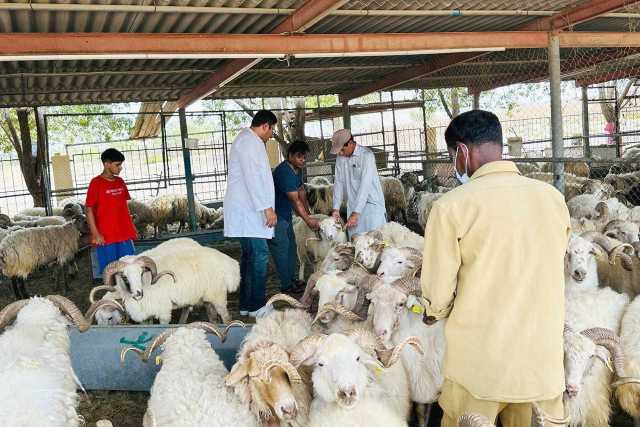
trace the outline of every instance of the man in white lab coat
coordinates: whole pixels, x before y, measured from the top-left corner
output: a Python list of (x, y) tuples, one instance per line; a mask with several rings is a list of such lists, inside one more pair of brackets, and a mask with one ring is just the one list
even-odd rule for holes
[(266, 150), (265, 143), (273, 136), (273, 128), (277, 122), (277, 118), (271, 111), (261, 110), (256, 113), (249, 128), (243, 129), (234, 140), (229, 151), (227, 186), (224, 202), (224, 236), (238, 238), (242, 249), (240, 264), (241, 277), (239, 306), (241, 315), (249, 315), (253, 317), (264, 315), (272, 308), (265, 306), (265, 290), (269, 252), (267, 241), (273, 237), (273, 228), (276, 224), (274, 184)]
[(349, 129), (340, 129), (333, 134), (331, 153), (337, 154), (335, 170), (333, 206), (333, 217), (340, 221), (339, 209), (344, 198), (346, 198), (348, 219), (346, 223), (349, 236), (373, 230), (383, 225), (386, 221), (386, 215), (385, 202), (373, 152), (368, 148), (357, 144), (354, 139)]

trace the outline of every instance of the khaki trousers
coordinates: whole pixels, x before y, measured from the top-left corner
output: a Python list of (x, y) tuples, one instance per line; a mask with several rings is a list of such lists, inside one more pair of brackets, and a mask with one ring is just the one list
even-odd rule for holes
[[(442, 388), (442, 392), (438, 402), (444, 413), (440, 427), (458, 427), (457, 419), (465, 413), (478, 413), (495, 422), (498, 416), (504, 427), (530, 427), (531, 423), (532, 411), (531, 403), (511, 403), (497, 402), (477, 399), (460, 385), (446, 379)], [(564, 408), (562, 394), (553, 399), (538, 402), (542, 410), (551, 417), (564, 418)]]

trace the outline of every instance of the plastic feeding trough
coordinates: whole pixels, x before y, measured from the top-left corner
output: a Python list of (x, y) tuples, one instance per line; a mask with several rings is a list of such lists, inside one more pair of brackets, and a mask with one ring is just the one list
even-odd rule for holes
[[(120, 352), (124, 347), (131, 346), (144, 350), (150, 345), (154, 338), (168, 328), (175, 328), (185, 325), (124, 325), (122, 326), (94, 326), (86, 332), (80, 333), (75, 329), (70, 330), (72, 365), (83, 387), (88, 390), (148, 391), (152, 386), (155, 376), (159, 372), (161, 365), (161, 347), (155, 351), (147, 363), (142, 362), (139, 357), (127, 357), (122, 364), (120, 358)], [(208, 339), (214, 349), (229, 370), (235, 362), (237, 351), (244, 337), (250, 331), (250, 325), (245, 328), (230, 328), (226, 340), (222, 343), (216, 335), (207, 334)], [(225, 325), (220, 325), (223, 330)]]

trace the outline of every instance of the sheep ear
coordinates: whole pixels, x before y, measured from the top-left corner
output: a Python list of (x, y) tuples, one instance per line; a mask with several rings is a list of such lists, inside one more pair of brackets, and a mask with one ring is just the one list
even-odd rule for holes
[(248, 367), (249, 361), (243, 362), (238, 362), (233, 366), (231, 371), (225, 378), (225, 386), (232, 386), (234, 385), (243, 379), (248, 376)]

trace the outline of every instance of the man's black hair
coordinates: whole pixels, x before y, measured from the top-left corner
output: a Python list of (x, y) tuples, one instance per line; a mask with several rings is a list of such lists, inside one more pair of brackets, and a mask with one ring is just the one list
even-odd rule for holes
[(303, 141), (297, 140), (292, 143), (289, 146), (287, 150), (287, 158), (291, 155), (300, 154), (298, 153), (307, 154), (310, 150), (310, 149), (307, 143)]
[(492, 143), (502, 145), (502, 128), (499, 120), (497, 116), (490, 112), (482, 110), (471, 110), (455, 117), (448, 126), (445, 132), (445, 139), (448, 148), (456, 148), (456, 143), (463, 143), (467, 145), (474, 144)]
[(121, 162), (125, 161), (125, 157), (122, 152), (118, 150), (113, 148), (110, 148), (106, 150), (101, 154), (101, 160), (103, 163), (108, 162)]
[(274, 113), (268, 110), (259, 110), (254, 116), (251, 123), (251, 127), (258, 127), (264, 124), (270, 124), (268, 125), (273, 126), (277, 123), (277, 119)]

